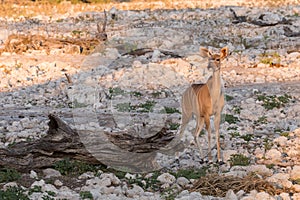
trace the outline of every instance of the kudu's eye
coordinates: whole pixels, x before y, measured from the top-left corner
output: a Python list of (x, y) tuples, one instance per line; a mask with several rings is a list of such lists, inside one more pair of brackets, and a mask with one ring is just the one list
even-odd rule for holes
[(220, 58), (218, 58), (214, 59), (218, 62), (220, 62)]

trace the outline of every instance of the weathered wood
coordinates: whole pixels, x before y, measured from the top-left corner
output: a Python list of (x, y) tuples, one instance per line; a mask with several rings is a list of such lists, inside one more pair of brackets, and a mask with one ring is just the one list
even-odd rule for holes
[(284, 35), (288, 37), (300, 37), (300, 32), (294, 32), (288, 27), (284, 27)]
[(96, 164), (100, 162), (95, 159), (84, 147), (79, 138), (78, 134), (73, 130), (65, 123), (55, 115), (49, 115), (50, 122), (49, 123), (49, 128), (48, 132), (46, 136), (36, 141), (28, 142), (23, 142), (17, 143), (7, 148), (0, 148), (0, 166), (10, 167), (22, 171), (27, 171), (31, 169), (41, 168), (48, 167), (52, 166), (54, 163), (67, 157), (73, 159), (84, 161), (90, 163)]
[(291, 25), (291, 21), (284, 18), (280, 21), (271, 23), (272, 22), (267, 22), (263, 20), (263, 18), (265, 15), (266, 14), (261, 14), (258, 18), (257, 20), (251, 20), (245, 16), (238, 16), (234, 10), (230, 8), (230, 10), (233, 14), (234, 19), (232, 23), (236, 24), (246, 22), (255, 25), (264, 27), (265, 26), (274, 26), (280, 24), (286, 24)]
[[(156, 162), (154, 162), (156, 156), (156, 152), (159, 148), (167, 145), (173, 138), (173, 133), (169, 132), (164, 128), (156, 134), (147, 138), (140, 138), (125, 132), (115, 133), (112, 134), (108, 132), (101, 136), (97, 131), (79, 131), (73, 129), (56, 115), (50, 114), (49, 116), (49, 129), (46, 136), (38, 140), (29, 142), (23, 142), (17, 143), (7, 148), (0, 148), (0, 166), (10, 167), (22, 171), (27, 171), (40, 168), (51, 167), (56, 162), (66, 158), (77, 160), (92, 164), (105, 164), (122, 169), (122, 166), (126, 166), (123, 169), (133, 172), (150, 171), (159, 168)], [(104, 136), (107, 140), (100, 139)]]

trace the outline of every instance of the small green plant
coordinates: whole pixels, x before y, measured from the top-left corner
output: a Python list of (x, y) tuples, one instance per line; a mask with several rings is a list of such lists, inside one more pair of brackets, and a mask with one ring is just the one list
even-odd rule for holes
[(240, 106), (235, 106), (237, 105), (233, 106), (233, 112), (236, 114), (240, 114), (242, 109)]
[(72, 33), (73, 36), (81, 36), (79, 35), (83, 32), (82, 31), (78, 30), (73, 30)]
[(51, 191), (46, 191), (46, 193), (50, 196), (56, 196), (55, 192)]
[(0, 190), (0, 199), (3, 200), (29, 200), (29, 198), (26, 194), (25, 196), (25, 192), (22, 188), (16, 187), (10, 187), (5, 190), (6, 191)]
[(129, 112), (136, 109), (135, 108), (135, 107), (130, 104), (132, 103), (128, 102), (124, 102), (126, 103), (120, 103), (115, 106), (119, 112)]
[(176, 108), (170, 107), (166, 107), (165, 105), (164, 109), (165, 107), (165, 111), (167, 114), (180, 113), (180, 111)]
[(167, 188), (169, 189), (165, 189), (162, 193), (161, 195), (163, 199), (168, 200), (175, 200), (175, 199), (179, 192), (174, 190), (173, 188)]
[(28, 194), (30, 195), (36, 192), (37, 193), (41, 193), (42, 191), (42, 187), (37, 185), (34, 185), (31, 189), (30, 187)]
[(157, 91), (150, 94), (155, 98), (158, 98), (162, 93), (163, 92)]
[(300, 184), (300, 178), (299, 178), (295, 180), (293, 180), (293, 184)]
[(269, 169), (271, 169), (276, 165), (272, 164), (268, 164), (265, 166)]
[(130, 92), (130, 94), (136, 97), (140, 97), (144, 95), (142, 93), (137, 91), (132, 91), (134, 92)]
[(240, 138), (244, 139), (247, 143), (248, 142), (253, 138), (253, 135), (251, 134), (248, 134), (240, 136)]
[(4, 169), (0, 169), (0, 183), (7, 182), (15, 181), (21, 178), (21, 176), (19, 172), (14, 169), (2, 168)]
[(292, 99), (293, 98), (289, 95), (285, 94), (280, 96), (274, 95), (269, 95), (261, 94), (263, 95), (258, 95), (257, 98), (258, 101), (262, 101), (262, 105), (265, 109), (270, 110), (274, 109), (275, 108), (280, 108), (285, 106), (285, 104), (289, 103), (290, 99)]
[(232, 137), (230, 138), (236, 138), (240, 137), (240, 133), (236, 131), (232, 132), (228, 134)]
[(69, 107), (72, 108), (82, 108), (87, 107), (87, 105), (83, 103), (78, 102), (76, 99), (70, 104), (69, 103)]
[(272, 53), (264, 53), (260, 55), (260, 61), (261, 63), (271, 65), (275, 63), (280, 63), (281, 59), (280, 60), (280, 55), (276, 52)]
[(265, 138), (264, 141), (264, 146), (265, 150), (270, 150), (273, 146), (273, 142), (272, 142), (267, 138)]
[(43, 195), (42, 198), (42, 200), (56, 200), (54, 198), (48, 195)]
[(176, 178), (183, 177), (184, 177), (188, 179), (197, 179), (201, 177), (205, 176), (208, 168), (204, 167), (199, 169), (190, 168), (184, 169), (180, 169), (177, 171), (170, 174), (174, 175)]
[(139, 108), (143, 108), (140, 110), (138, 111), (140, 112), (153, 112), (153, 109), (156, 103), (157, 102), (148, 100), (144, 103), (142, 103), (138, 105)]
[(54, 169), (58, 170), (62, 175), (79, 175), (85, 172), (89, 171), (96, 172), (98, 168), (97, 167), (97, 166), (92, 165), (77, 161), (74, 161), (67, 158), (57, 162), (54, 165)]
[(236, 126), (231, 126), (226, 129), (228, 130), (237, 130), (239, 128)]
[(255, 122), (254, 120), (254, 125), (267, 124), (268, 121), (266, 116), (261, 116), (263, 117), (259, 117)]
[(141, 176), (134, 179), (127, 179), (126, 181), (130, 184), (135, 184), (141, 187), (145, 190), (149, 190), (156, 191), (160, 188), (159, 185), (159, 180), (158, 182), (157, 178), (161, 173), (158, 171), (154, 171), (152, 175), (153, 176), (145, 178), (145, 176)]
[(240, 121), (238, 118), (239, 117), (236, 117), (230, 114), (225, 114), (225, 121), (229, 123), (230, 124), (235, 124)]
[(110, 93), (109, 98), (110, 98), (120, 95), (126, 94), (125, 93), (125, 91), (118, 87), (114, 88), (109, 88), (109, 95)]
[(248, 166), (250, 163), (250, 159), (246, 156), (242, 154), (235, 154), (231, 155), (231, 156), (229, 160), (231, 166)]
[(177, 130), (180, 126), (180, 124), (178, 123), (170, 123), (169, 125), (169, 129), (172, 130)]
[(230, 101), (234, 99), (235, 98), (229, 95), (225, 95), (225, 99), (226, 101)]
[(280, 136), (288, 137), (289, 136), (289, 132), (282, 132), (281, 131)]
[(81, 191), (80, 194), (81, 199), (89, 199), (93, 200), (93, 194), (92, 196), (91, 192), (87, 191)]

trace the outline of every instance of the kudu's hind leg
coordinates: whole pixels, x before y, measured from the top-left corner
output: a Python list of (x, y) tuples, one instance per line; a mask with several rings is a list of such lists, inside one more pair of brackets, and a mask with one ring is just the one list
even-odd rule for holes
[(208, 133), (208, 157), (209, 161), (212, 161), (211, 148), (211, 129), (210, 122), (210, 118), (211, 117), (207, 116), (204, 118), (205, 122), (206, 129)]
[(194, 134), (194, 138), (195, 142), (196, 143), (199, 150), (199, 152), (202, 160), (204, 157), (203, 152), (201, 144), (199, 140), (199, 136), (204, 124), (204, 118), (199, 116), (197, 118), (197, 124), (196, 129)]

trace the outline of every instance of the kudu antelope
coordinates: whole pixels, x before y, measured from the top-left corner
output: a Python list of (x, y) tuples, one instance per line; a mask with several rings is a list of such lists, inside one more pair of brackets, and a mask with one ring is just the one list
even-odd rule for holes
[(220, 125), (221, 113), (224, 106), (224, 95), (223, 91), (221, 87), (221, 81), (220, 72), (221, 62), (228, 54), (228, 49), (229, 48), (225, 47), (220, 50), (220, 54), (213, 54), (205, 48), (200, 48), (200, 55), (205, 58), (209, 58), (208, 68), (214, 70), (212, 75), (205, 84), (194, 84), (189, 87), (184, 93), (182, 97), (182, 124), (180, 132), (180, 137), (182, 137), (185, 128), (193, 114), (193, 112), (196, 117), (197, 125), (194, 134), (194, 139), (199, 149), (201, 157), (203, 157), (202, 149), (199, 140), (199, 135), (205, 123), (208, 134), (208, 157), (210, 162), (212, 160), (211, 151), (211, 134), (210, 117), (214, 115), (214, 123), (216, 136), (217, 146), (217, 155), (218, 161), (221, 161), (219, 127), (220, 129)]

